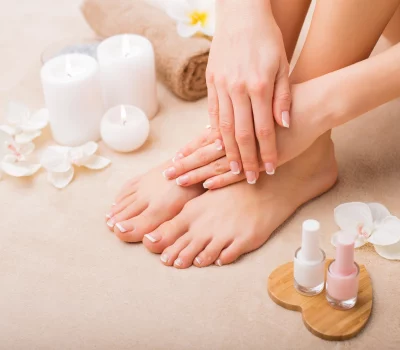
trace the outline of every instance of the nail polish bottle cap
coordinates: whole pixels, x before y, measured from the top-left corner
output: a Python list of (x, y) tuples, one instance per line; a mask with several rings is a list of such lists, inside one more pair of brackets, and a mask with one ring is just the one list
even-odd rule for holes
[(355, 242), (353, 236), (346, 233), (340, 233), (337, 240), (336, 253), (336, 257), (333, 270), (335, 274), (342, 276), (346, 276), (350, 275), (354, 273), (356, 268), (354, 262), (354, 248)]
[(302, 229), (302, 240), (301, 253), (301, 260), (309, 262), (314, 261), (321, 261), (321, 251), (319, 245), (319, 237), (320, 223), (315, 220), (307, 220), (303, 222)]

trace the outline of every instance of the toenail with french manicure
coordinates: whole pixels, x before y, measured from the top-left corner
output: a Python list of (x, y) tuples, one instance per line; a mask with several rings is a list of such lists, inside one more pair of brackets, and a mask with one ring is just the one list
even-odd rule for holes
[(189, 181), (189, 176), (187, 175), (183, 175), (181, 176), (176, 179), (176, 183), (179, 185), (186, 185)]
[(167, 263), (169, 259), (168, 255), (166, 254), (162, 254), (160, 258), (160, 259), (163, 263)]
[(246, 171), (246, 178), (248, 183), (251, 184), (255, 184), (257, 180), (256, 177), (256, 175), (254, 171)]
[(212, 186), (213, 182), (212, 180), (208, 180), (203, 183), (203, 188), (208, 189)]
[(221, 259), (217, 259), (215, 263), (217, 266), (221, 267), (222, 266), (222, 262)]
[(271, 163), (266, 163), (265, 166), (266, 173), (269, 175), (274, 175), (275, 172), (275, 168), (273, 164)]
[(145, 234), (144, 237), (148, 239), (150, 242), (154, 243), (160, 240), (160, 238), (156, 237), (153, 235), (149, 234)]
[(118, 204), (117, 203), (114, 202), (110, 205), (114, 206)]
[(112, 217), (112, 215), (113, 214), (109, 213), (105, 215), (107, 219), (111, 219)]
[(202, 261), (203, 260), (199, 257), (197, 257), (196, 256), (195, 261), (198, 265), (201, 265)]
[(115, 225), (121, 233), (123, 233), (127, 232), (127, 228), (126, 230), (122, 225), (123, 224), (117, 223)]
[(179, 267), (183, 265), (183, 262), (181, 258), (177, 258), (174, 262), (174, 266), (175, 265)]
[(110, 226), (108, 227), (113, 228), (115, 224), (115, 221), (112, 217), (111, 219), (107, 221), (107, 226)]

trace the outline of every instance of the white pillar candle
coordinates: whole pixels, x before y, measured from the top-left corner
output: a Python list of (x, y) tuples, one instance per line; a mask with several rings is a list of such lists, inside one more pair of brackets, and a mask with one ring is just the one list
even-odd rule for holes
[(104, 142), (111, 148), (120, 152), (130, 152), (142, 146), (147, 139), (149, 134), (150, 127), (148, 118), (142, 110), (134, 106), (123, 105), (113, 107), (105, 113), (101, 123), (101, 135)]
[(107, 109), (115, 106), (124, 104), (136, 106), (143, 110), (149, 119), (152, 119), (158, 110), (158, 106), (156, 84), (156, 77), (153, 46), (148, 39), (138, 35), (124, 34), (111, 37), (103, 41), (97, 48), (97, 57), (100, 67), (104, 100)]
[(50, 125), (54, 139), (57, 143), (68, 146), (78, 146), (90, 141), (97, 141), (100, 137), (100, 124), (104, 109), (101, 90), (98, 64), (96, 60), (89, 56), (81, 54), (70, 54), (56, 57), (45, 63), (41, 70), (41, 77), (46, 106), (49, 111)]

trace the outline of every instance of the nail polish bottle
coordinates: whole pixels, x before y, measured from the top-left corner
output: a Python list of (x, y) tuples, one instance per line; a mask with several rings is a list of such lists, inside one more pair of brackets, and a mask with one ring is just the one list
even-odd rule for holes
[(329, 264), (327, 273), (326, 292), (326, 298), (331, 306), (337, 309), (345, 310), (354, 307), (357, 301), (359, 278), (359, 274), (360, 270), (358, 265), (354, 260), (354, 237), (352, 237), (347, 234), (343, 234), (338, 236), (336, 251), (336, 259)]
[(294, 286), (297, 291), (303, 295), (312, 296), (321, 293), (324, 288), (325, 264), (325, 253), (319, 246), (319, 235), (320, 225), (318, 221), (314, 220), (307, 220), (303, 222), (302, 229), (302, 246), (296, 250), (294, 258)]

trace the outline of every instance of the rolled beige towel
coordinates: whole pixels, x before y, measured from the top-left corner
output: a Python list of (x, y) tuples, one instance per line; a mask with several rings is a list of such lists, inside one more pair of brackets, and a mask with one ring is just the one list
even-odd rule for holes
[(106, 37), (123, 33), (132, 33), (142, 35), (149, 39), (154, 47), (158, 77), (178, 96), (186, 100), (196, 100), (206, 96), (207, 92), (205, 74), (210, 46), (210, 41), (202, 37), (183, 38), (178, 35), (174, 20), (162, 11), (140, 0), (84, 0), (82, 7), (82, 12), (88, 23), (96, 33), (102, 37)]

